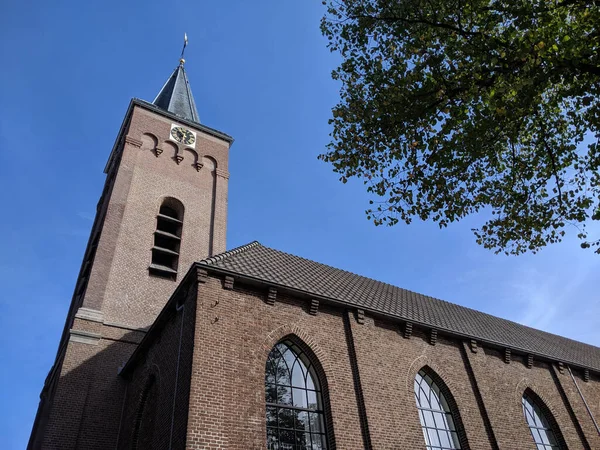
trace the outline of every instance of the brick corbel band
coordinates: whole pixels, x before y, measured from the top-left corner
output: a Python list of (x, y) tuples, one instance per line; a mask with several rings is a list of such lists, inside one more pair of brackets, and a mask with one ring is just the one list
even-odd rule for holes
[(511, 362), (511, 351), (509, 348), (505, 348), (504, 357), (504, 361), (507, 365), (508, 364)]
[(266, 303), (269, 305), (273, 306), (275, 303), (277, 295), (277, 291), (274, 287), (270, 287), (267, 294)]
[(232, 290), (234, 286), (234, 278), (231, 276), (225, 276), (224, 283), (224, 288), (228, 290)]
[(470, 348), (471, 352), (476, 353), (478, 352), (478, 345), (476, 340), (472, 339), (470, 341)]
[(533, 362), (534, 358), (533, 354), (529, 354), (527, 358), (527, 366), (530, 370), (533, 366)]
[(135, 147), (140, 148), (143, 144), (143, 142), (128, 135), (126, 136), (125, 137), (125, 142)]
[(437, 336), (438, 332), (437, 329), (431, 329), (430, 336), (430, 345), (436, 345), (437, 341)]
[(79, 330), (71, 329), (70, 334), (69, 341), (92, 345), (97, 345), (101, 338), (103, 338), (101, 334), (89, 332), (83, 330)]
[(309, 310), (309, 314), (313, 315), (317, 315), (319, 307), (319, 300), (317, 299), (311, 299), (310, 304)]
[(363, 309), (357, 309), (356, 312), (356, 319), (358, 324), (364, 324), (365, 322), (365, 313)]
[(217, 168), (215, 170), (216, 175), (223, 178), (228, 179), (229, 179), (229, 172), (223, 169)]
[(198, 269), (197, 272), (197, 282), (200, 283), (206, 283), (208, 280), (208, 274), (207, 270), (203, 269)]
[(413, 330), (413, 326), (412, 322), (408, 322), (408, 320), (405, 324), (404, 329), (404, 335), (403, 333), (404, 338), (409, 339), (410, 339)]

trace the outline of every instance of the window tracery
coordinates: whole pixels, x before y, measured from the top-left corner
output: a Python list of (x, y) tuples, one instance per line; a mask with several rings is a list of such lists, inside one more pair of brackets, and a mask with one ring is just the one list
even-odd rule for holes
[(460, 441), (456, 423), (446, 397), (438, 385), (429, 374), (421, 369), (416, 376), (414, 382), (414, 393), (427, 450), (450, 450), (461, 449)]
[(323, 394), (320, 382), (314, 367), (307, 355), (293, 342), (286, 340), (275, 345), (269, 355), (266, 366), (265, 381), (266, 403), (267, 450), (324, 450), (328, 449), (323, 400)]

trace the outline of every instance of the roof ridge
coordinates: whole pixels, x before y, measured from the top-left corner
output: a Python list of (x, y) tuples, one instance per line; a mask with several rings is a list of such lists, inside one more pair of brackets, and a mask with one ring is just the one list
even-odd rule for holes
[(198, 261), (198, 264), (206, 264), (210, 265), (234, 255), (241, 253), (251, 248), (258, 246), (263, 246), (256, 240), (249, 243), (210, 257), (206, 258), (202, 260)]

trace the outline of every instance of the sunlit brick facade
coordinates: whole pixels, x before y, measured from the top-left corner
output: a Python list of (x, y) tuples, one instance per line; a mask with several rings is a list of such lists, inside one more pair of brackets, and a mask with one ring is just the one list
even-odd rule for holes
[[(264, 247), (257, 242), (226, 252), (228, 161), (232, 137), (200, 124), (182, 62), (153, 103), (132, 100), (106, 167), (107, 178), (56, 358), (45, 384), (29, 445), (30, 449), (342, 449), (600, 449), (600, 349), (508, 322)], [(274, 347), (283, 342), (298, 353), (308, 400), (301, 400), (294, 369), (269, 371)], [(524, 406), (544, 419), (530, 427)], [(193, 143), (180, 132), (178, 127), (194, 135)], [(423, 385), (429, 399), (419, 398)]]

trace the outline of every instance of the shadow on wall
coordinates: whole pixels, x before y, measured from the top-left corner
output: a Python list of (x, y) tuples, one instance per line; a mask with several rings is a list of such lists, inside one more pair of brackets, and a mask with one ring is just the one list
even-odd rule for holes
[[(195, 309), (195, 302), (188, 302), (179, 310), (174, 309), (143, 355), (136, 355), (134, 365), (128, 365), (127, 370), (119, 376), (118, 371), (130, 358), (140, 340), (141, 332), (129, 332), (121, 336), (119, 341), (103, 339), (92, 345), (71, 340), (64, 363), (64, 374), (56, 385), (49, 387), (47, 399), (41, 399), (28, 449), (82, 449), (89, 450), (113, 448), (122, 449), (185, 448), (192, 355), (194, 311), (184, 311)], [(67, 366), (74, 361), (85, 361), (71, 369)]]

